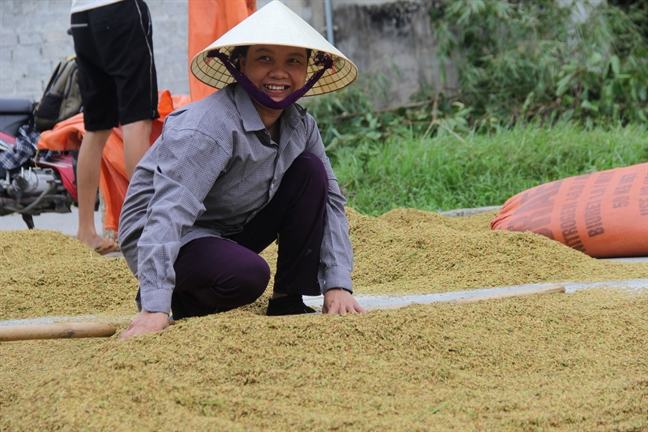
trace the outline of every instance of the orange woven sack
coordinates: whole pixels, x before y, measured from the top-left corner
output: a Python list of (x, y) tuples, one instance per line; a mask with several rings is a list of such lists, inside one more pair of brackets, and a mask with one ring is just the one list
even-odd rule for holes
[(627, 167), (612, 169), (564, 179), (540, 185), (522, 192), (508, 199), (496, 217), (491, 223), (491, 228), (515, 231), (529, 231), (541, 234), (594, 257), (648, 256), (648, 162)]

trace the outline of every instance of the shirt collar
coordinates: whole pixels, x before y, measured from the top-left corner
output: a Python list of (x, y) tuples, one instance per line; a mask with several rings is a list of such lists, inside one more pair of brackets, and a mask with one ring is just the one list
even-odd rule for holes
[[(249, 95), (242, 86), (234, 84), (234, 101), (242, 120), (243, 127), (246, 132), (264, 130), (265, 127)], [(280, 119), (283, 125), (287, 125), (294, 127), (306, 115), (306, 110), (295, 103), (285, 109)]]

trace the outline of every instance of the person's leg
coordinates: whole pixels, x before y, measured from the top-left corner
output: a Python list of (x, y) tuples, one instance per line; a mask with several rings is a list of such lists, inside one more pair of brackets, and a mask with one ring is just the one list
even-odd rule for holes
[(119, 249), (113, 240), (98, 235), (94, 223), (94, 212), (100, 173), (101, 162), (103, 150), (112, 128), (118, 125), (118, 110), (115, 85), (111, 77), (103, 70), (102, 59), (95, 35), (95, 30), (103, 28), (94, 22), (92, 12), (74, 13), (71, 18), (72, 32), (77, 64), (79, 68), (78, 79), (82, 97), (85, 132), (79, 154), (77, 165), (77, 175), (76, 179), (78, 196), (79, 216), (79, 224), (77, 234), (78, 239), (101, 254)]
[(279, 242), (277, 269), (272, 297), (277, 298), (286, 296), (298, 299), (301, 306), (301, 295), (320, 295), (320, 289), (317, 275), (319, 267), (320, 251), (325, 224), (328, 181), (325, 169), (320, 159), (313, 154), (303, 153), (293, 163), (284, 176), (277, 192), (271, 201), (245, 227), (243, 232), (230, 238), (258, 253), (267, 247), (278, 236)]
[(328, 186), (328, 181), (325, 169), (319, 158), (309, 153), (303, 153), (293, 164), (282, 181), (280, 201), (286, 201), (286, 209), (279, 233), (279, 241), (277, 271), (275, 278), (274, 293), (279, 295), (296, 293), (308, 295), (320, 295), (320, 289), (317, 277), (319, 266), (321, 245), (324, 231)]
[(119, 32), (111, 30), (111, 43), (106, 46), (107, 56), (106, 69), (114, 80), (118, 102), (119, 120), (123, 134), (126, 175), (131, 178), (137, 164), (149, 148), (152, 124), (151, 120), (158, 117), (157, 107), (158, 103), (157, 78), (153, 54), (152, 23), (148, 8), (144, 0), (134, 0), (129, 2), (119, 2), (115, 4), (115, 17), (120, 18), (113, 28), (120, 28)]
[(273, 297), (268, 309), (268, 315), (281, 315), (314, 312), (301, 301), (301, 295), (319, 295), (320, 291), (317, 275), (324, 225), (327, 194), (327, 176), (322, 162), (316, 156), (305, 152), (297, 158), (283, 177), (281, 185), (272, 200), (245, 227), (243, 232), (231, 237), (231, 240), (212, 238), (197, 239), (183, 246), (174, 266), (176, 273), (176, 285), (172, 300), (172, 309), (175, 318), (204, 315), (236, 308), (253, 302), (262, 294), (268, 283), (270, 272), (267, 264), (258, 254), (279, 236), (279, 253)]
[(174, 320), (194, 316), (201, 316), (233, 309), (253, 302), (262, 295), (266, 288), (270, 277), (269, 265), (256, 253), (230, 240), (211, 237), (195, 239), (182, 247), (174, 265), (176, 276), (176, 284), (172, 298), (172, 309)]
[(97, 234), (94, 219), (95, 204), (99, 182), (101, 159), (104, 146), (112, 130), (103, 130), (99, 131), (86, 131), (82, 141), (77, 164), (77, 185), (79, 216), (79, 224), (77, 234), (77, 238), (82, 242), (101, 253), (114, 247), (114, 242)]
[(122, 125), (124, 148), (125, 166), (129, 180), (130, 180), (137, 164), (149, 148), (150, 146), (151, 120), (142, 120), (127, 124)]

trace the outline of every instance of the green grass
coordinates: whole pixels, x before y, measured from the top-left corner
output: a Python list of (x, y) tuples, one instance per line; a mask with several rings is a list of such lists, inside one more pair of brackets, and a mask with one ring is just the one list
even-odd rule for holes
[(514, 194), (533, 186), (565, 177), (648, 161), (648, 128), (636, 126), (586, 130), (569, 124), (560, 124), (551, 128), (536, 126), (519, 127), (491, 135), (445, 136), (428, 139), (405, 135), (394, 137), (381, 145), (362, 144), (355, 148), (343, 147), (335, 152), (334, 167), (340, 183), (348, 199), (348, 205), (364, 213), (376, 215), (397, 207), (409, 207), (436, 211), (456, 208), (498, 205)]

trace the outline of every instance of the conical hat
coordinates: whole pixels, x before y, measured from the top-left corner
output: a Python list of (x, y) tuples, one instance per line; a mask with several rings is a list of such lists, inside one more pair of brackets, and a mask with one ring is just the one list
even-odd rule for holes
[(357, 76), (357, 67), (343, 54), (327, 41), (324, 37), (301, 18), (278, 0), (274, 0), (245, 19), (207, 47), (194, 56), (191, 63), (191, 71), (197, 79), (210, 86), (219, 89), (235, 81), (233, 77), (218, 58), (209, 56), (210, 51), (217, 50), (229, 56), (236, 46), (265, 45), (279, 45), (300, 47), (313, 50), (309, 60), (308, 71), (308, 77), (323, 67), (314, 64), (316, 51), (330, 54), (333, 60), (333, 67), (327, 70), (311, 89), (307, 92), (306, 96), (318, 95), (339, 90), (353, 82)]

